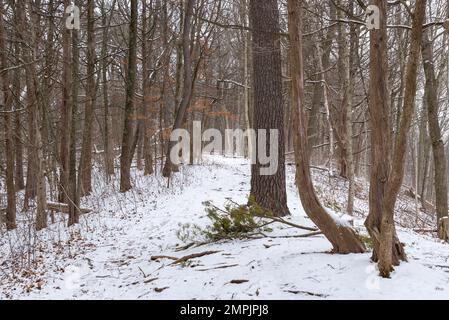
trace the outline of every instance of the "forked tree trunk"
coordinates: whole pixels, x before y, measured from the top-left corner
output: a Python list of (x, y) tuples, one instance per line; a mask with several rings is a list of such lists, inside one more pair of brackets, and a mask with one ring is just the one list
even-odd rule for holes
[[(266, 0), (262, 1), (250, 0), (250, 8), (249, 12), (250, 22), (253, 32), (252, 42), (254, 97), (253, 115), (254, 125), (256, 132), (256, 143), (255, 148), (256, 152), (255, 163), (251, 167), (251, 196), (256, 203), (269, 210), (275, 215), (282, 216), (290, 214), (287, 204), (285, 169), (284, 114), (282, 92), (282, 76), (280, 38), (279, 13), (277, 0)], [(277, 171), (270, 175), (262, 175), (260, 171), (264, 167), (259, 161), (263, 151), (260, 149), (259, 134), (261, 129), (266, 131), (265, 151), (272, 155), (274, 146), (270, 144), (270, 131), (273, 129), (278, 131), (278, 147)]]
[(292, 81), (292, 107), (294, 119), (294, 143), (296, 167), (296, 182), (303, 208), (312, 221), (316, 224), (333, 246), (334, 253), (361, 253), (365, 251), (365, 246), (351, 227), (332, 218), (321, 205), (315, 193), (310, 172), (310, 152), (308, 148), (307, 123), (305, 111), (304, 88), (304, 76), (302, 52), (301, 13), (301, 9), (302, 1), (288, 0), (288, 25), (290, 37), (290, 62)]
[(7, 230), (11, 230), (16, 228), (16, 204), (14, 178), (14, 151), (13, 128), (13, 115), (14, 115), (12, 107), (13, 97), (9, 88), (10, 80), (7, 62), (5, 41), (6, 37), (3, 18), (4, 14), (3, 9), (3, 1), (0, 1), (0, 80), (2, 84), (4, 111), (4, 129), (5, 143), (6, 165), (6, 181), (7, 197), (6, 222)]
[(395, 237), (394, 218), (394, 210), (398, 194), (403, 181), (409, 129), (412, 121), (415, 109), (415, 101), (417, 86), (417, 73), (423, 35), (423, 25), (425, 18), (425, 14), (426, 0), (417, 0), (416, 3), (412, 26), (410, 52), (406, 68), (404, 100), (404, 104), (394, 150), (393, 160), (389, 179), (386, 186), (386, 193), (382, 204), (383, 214), (381, 224), (381, 233), (379, 253), (379, 261), (378, 266), (381, 277), (389, 277), (393, 267), (393, 253), (391, 249), (394, 244)]
[[(370, 70), (369, 107), (371, 127), (371, 161), (370, 180), (369, 203), (369, 213), (365, 223), (366, 228), (373, 242), (373, 251), (372, 260), (377, 262), (380, 243), (380, 234), (383, 211), (382, 205), (385, 194), (386, 183), (389, 177), (391, 161), (392, 127), (390, 94), (388, 82), (388, 69), (387, 46), (388, 39), (387, 32), (386, 9), (387, 1), (383, 0), (375, 0), (374, 3), (379, 9), (380, 13), (380, 29), (370, 31)], [(405, 252), (394, 231), (394, 243), (391, 248), (394, 265), (398, 265), (401, 260), (406, 260)]]

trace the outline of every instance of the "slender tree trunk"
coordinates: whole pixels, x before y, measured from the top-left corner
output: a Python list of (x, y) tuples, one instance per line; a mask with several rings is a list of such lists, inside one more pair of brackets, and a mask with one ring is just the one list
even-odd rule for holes
[[(71, 94), (72, 102), (71, 113), (69, 116), (69, 151), (68, 180), (68, 193), (66, 201), (69, 207), (69, 212), (68, 227), (78, 223), (79, 223), (79, 208), (81, 185), (81, 176), (82, 160), (79, 164), (78, 175), (77, 174), (77, 139), (76, 135), (77, 129), (77, 115), (79, 107), (79, 89), (81, 80), (80, 77), (80, 52), (79, 43), (80, 43), (78, 30), (74, 29), (71, 32), (72, 37), (71, 38), (72, 54), (71, 61), (72, 65), (71, 72)], [(80, 7), (79, 0), (75, 0), (74, 2), (76, 6)]]
[[(60, 162), (59, 202), (63, 203), (67, 203), (67, 196), (69, 192), (69, 182), (70, 150), (70, 138), (72, 118), (73, 98), (71, 90), (72, 90), (72, 63), (71, 32), (68, 28), (63, 30), (62, 42), (63, 50), (63, 83), (62, 90), (63, 88), (62, 97), (63, 101), (62, 106), (62, 115), (60, 123), (60, 148), (59, 152)], [(64, 0), (64, 10), (66, 10), (71, 3), (69, 0)]]
[(131, 152), (132, 147), (133, 129), (134, 102), (135, 98), (136, 75), (137, 69), (137, 29), (138, 11), (137, 0), (131, 0), (131, 18), (129, 28), (129, 46), (126, 81), (126, 96), (124, 122), (124, 126), (122, 138), (122, 144), (120, 160), (120, 192), (126, 192), (132, 188), (131, 184), (130, 173), (131, 165), (133, 156)]
[(438, 86), (434, 66), (433, 47), (428, 35), (426, 33), (422, 49), (422, 57), (426, 81), (425, 86), (428, 124), (428, 128), (432, 147), (434, 164), (434, 173), (435, 199), (438, 228), (438, 235), (441, 239), (449, 241), (447, 237), (449, 230), (444, 230), (445, 224), (441, 223), (441, 219), (448, 217), (448, 195), (447, 176), (446, 159), (443, 140), (439, 120)]
[[(16, 191), (24, 190), (25, 186), (24, 180), (23, 159), (23, 145), (22, 126), (21, 113), (17, 111), (15, 115), (14, 130), (14, 142), (15, 164), (15, 185)], [(14, 75), (13, 84), (15, 100), (15, 108), (20, 110), (21, 106), (21, 89), (20, 70), (15, 70)], [(20, 47), (19, 43), (14, 43), (14, 53), (16, 56), (15, 62), (20, 65), (20, 55), (21, 57)]]
[(87, 84), (86, 93), (85, 114), (81, 160), (81, 169), (79, 174), (81, 175), (81, 195), (88, 195), (92, 190), (92, 185), (91, 181), (92, 175), (92, 137), (93, 125), (94, 111), (96, 99), (95, 68), (95, 18), (94, 13), (95, 7), (94, 0), (88, 0), (87, 5), (87, 47)]
[[(28, 107), (30, 111), (30, 120), (33, 122), (29, 124), (30, 130), (30, 140), (31, 146), (30, 151), (33, 157), (28, 158), (29, 163), (28, 168), (33, 167), (33, 177), (35, 180), (35, 189), (37, 201), (36, 222), (36, 229), (38, 231), (47, 227), (46, 198), (46, 188), (44, 167), (43, 146), (41, 132), (39, 125), (41, 123), (40, 119), (39, 104), (37, 90), (37, 84), (35, 67), (34, 63), (35, 59), (35, 47), (36, 43), (34, 30), (37, 25), (35, 12), (31, 1), (25, 3), (21, 3), (17, 9), (20, 23), (20, 36), (22, 43), (22, 49), (23, 59), (25, 66), (25, 75), (26, 79)], [(32, 21), (28, 22), (27, 20), (28, 15)]]
[(4, 111), (4, 126), (5, 143), (6, 165), (6, 183), (7, 197), (6, 220), (6, 224), (7, 230), (12, 230), (16, 228), (16, 204), (14, 178), (14, 151), (13, 128), (13, 97), (9, 87), (10, 80), (6, 53), (7, 55), (6, 46), (6, 35), (3, 18), (4, 14), (3, 9), (3, 1), (0, 0), (0, 71), (0, 80), (2, 84)]
[(296, 182), (303, 207), (307, 214), (323, 233), (333, 246), (333, 251), (337, 253), (361, 253), (365, 251), (364, 245), (354, 232), (351, 227), (342, 222), (331, 217), (321, 205), (315, 193), (310, 172), (310, 152), (308, 148), (307, 125), (307, 121), (305, 112), (304, 87), (304, 76), (302, 52), (301, 11), (302, 1), (288, 0), (288, 26), (290, 37), (290, 62), (292, 81), (292, 109), (294, 113), (294, 122), (295, 140), (294, 144), (296, 165)]
[[(195, 4), (195, 0), (186, 0), (186, 5), (183, 24), (182, 47), (183, 57), (184, 61), (183, 84), (182, 96), (176, 114), (173, 130), (179, 129), (184, 121), (188, 105), (190, 104), (192, 93), (193, 78), (192, 74), (191, 51), (193, 39), (191, 38), (192, 22), (193, 9)], [(176, 142), (170, 141), (169, 144), (166, 156), (166, 161), (162, 172), (164, 177), (170, 177), (174, 167), (170, 158), (170, 152)]]
[[(150, 175), (154, 173), (151, 146), (151, 130), (150, 103), (151, 105), (150, 96), (150, 73), (149, 69), (150, 65), (150, 51), (149, 44), (147, 40), (147, 35), (149, 23), (149, 17), (147, 17), (147, 4), (143, 2), (142, 19), (142, 54), (143, 58), (142, 65), (143, 105), (141, 108), (142, 113), (138, 123), (143, 129), (140, 135), (143, 139), (143, 148), (139, 147), (139, 151), (143, 149), (144, 165), (144, 175)], [(138, 160), (141, 164), (141, 156), (138, 155)]]
[[(347, 143), (347, 155), (348, 177), (348, 190), (347, 213), (352, 216), (354, 208), (355, 188), (355, 177), (353, 131), (353, 100), (355, 85), (356, 69), (355, 62), (358, 49), (357, 27), (351, 24), (349, 38), (350, 44), (345, 52), (348, 65), (346, 71), (346, 81), (348, 86), (347, 93), (346, 107)], [(350, 12), (353, 13), (353, 5), (352, 1), (350, 7)]]
[[(103, 33), (102, 34), (102, 50), (101, 48), (102, 64), (101, 70), (102, 76), (102, 81), (104, 112), (104, 147), (105, 169), (106, 174), (108, 181), (110, 178), (110, 176), (114, 174), (114, 164), (111, 139), (110, 124), (111, 122), (110, 115), (108, 91), (108, 80), (107, 76), (108, 62), (106, 58), (108, 47), (108, 36), (109, 38), (108, 30), (110, 22), (106, 16), (105, 2), (102, 0), (101, 10), (102, 16)], [(112, 7), (113, 8), (115, 0)]]

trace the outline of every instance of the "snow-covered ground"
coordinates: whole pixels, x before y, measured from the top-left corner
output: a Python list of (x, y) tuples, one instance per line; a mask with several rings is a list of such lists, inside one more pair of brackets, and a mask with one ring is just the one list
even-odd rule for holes
[[(134, 172), (134, 190), (121, 195), (116, 184), (107, 185), (102, 179), (95, 179), (94, 193), (84, 201), (83, 206), (93, 208), (93, 213), (82, 216), (80, 226), (68, 229), (64, 226), (63, 216), (58, 216), (49, 229), (37, 234), (23, 227), (14, 232), (4, 233), (0, 240), (0, 299), (268, 299), (449, 299), (449, 246), (429, 236), (420, 235), (409, 229), (398, 228), (399, 238), (405, 243), (409, 261), (396, 268), (391, 280), (378, 278), (374, 263), (370, 262), (370, 253), (343, 255), (330, 254), (331, 244), (322, 235), (305, 238), (284, 238), (230, 241), (199, 246), (177, 251), (183, 244), (176, 235), (182, 224), (191, 223), (206, 226), (209, 222), (201, 202), (210, 201), (221, 207), (228, 197), (239, 203), (245, 203), (249, 192), (250, 168), (245, 159), (217, 157), (207, 157), (204, 165), (184, 167), (173, 179), (168, 189), (166, 180), (157, 176), (143, 177), (141, 173)], [(328, 196), (322, 200), (335, 211), (344, 201), (344, 183), (336, 179), (329, 181), (324, 173), (315, 172), (318, 194)], [(303, 212), (294, 184), (293, 166), (288, 166), (288, 201), (292, 215), (290, 220), (298, 224), (314, 226)], [(366, 185), (359, 181), (356, 211), (360, 216), (354, 223), (363, 234), (363, 216), (366, 212)], [(173, 260), (163, 258), (152, 261), (151, 257), (160, 255), (179, 257), (207, 251), (219, 252), (191, 260), (187, 263), (172, 265)], [(271, 235), (298, 235), (298, 229), (277, 225)], [(30, 266), (26, 272), (22, 270), (23, 265)]]

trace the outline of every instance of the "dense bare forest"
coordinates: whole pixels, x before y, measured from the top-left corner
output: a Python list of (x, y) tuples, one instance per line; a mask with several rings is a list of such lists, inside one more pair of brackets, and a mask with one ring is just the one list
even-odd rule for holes
[[(449, 119), (449, 0), (388, 1), (384, 0), (72, 0), (0, 0), (0, 298), (116, 298), (147, 299), (151, 297), (201, 299), (305, 298), (449, 297), (449, 219), (448, 215)], [(280, 269), (279, 279), (271, 272)]]

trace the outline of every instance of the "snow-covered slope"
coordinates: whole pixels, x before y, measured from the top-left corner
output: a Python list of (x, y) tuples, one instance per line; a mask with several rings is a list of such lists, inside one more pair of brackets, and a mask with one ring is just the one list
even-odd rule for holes
[[(144, 177), (134, 171), (134, 190), (126, 194), (118, 194), (116, 185), (106, 185), (102, 179), (96, 179), (95, 191), (83, 205), (95, 209), (93, 213), (83, 216), (80, 226), (67, 230), (62, 221), (52, 224), (49, 229), (36, 235), (22, 229), (4, 235), (0, 241), (0, 298), (53, 299), (329, 299), (390, 299), (409, 298), (422, 299), (449, 298), (449, 246), (429, 237), (420, 235), (408, 229), (399, 229), (399, 237), (406, 245), (409, 261), (396, 268), (391, 280), (378, 278), (374, 263), (370, 263), (370, 253), (345, 255), (329, 254), (331, 246), (323, 236), (246, 240), (209, 244), (177, 251), (183, 244), (176, 236), (181, 224), (192, 223), (204, 226), (209, 223), (202, 202), (209, 200), (221, 207), (228, 197), (239, 203), (244, 203), (249, 192), (250, 170), (246, 160), (220, 157), (208, 157), (203, 165), (183, 168), (171, 182), (170, 189), (166, 187), (167, 180), (157, 177)], [(294, 184), (294, 174), (291, 165), (288, 169), (288, 196), (293, 222), (304, 225), (314, 226), (303, 212)], [(206, 251), (219, 251), (181, 264), (171, 265), (173, 260), (161, 258), (152, 262), (151, 257), (160, 255), (179, 257)], [(281, 225), (274, 228), (273, 235), (297, 235), (299, 230)], [(31, 250), (35, 261), (32, 271), (18, 271), (20, 267), (31, 262), (19, 260), (31, 255), (25, 250)], [(360, 214), (366, 213), (366, 201), (359, 199), (355, 203)], [(326, 190), (326, 179), (317, 177), (318, 191)], [(363, 233), (363, 219), (356, 219), (356, 227)], [(334, 190), (336, 200), (343, 195)]]

